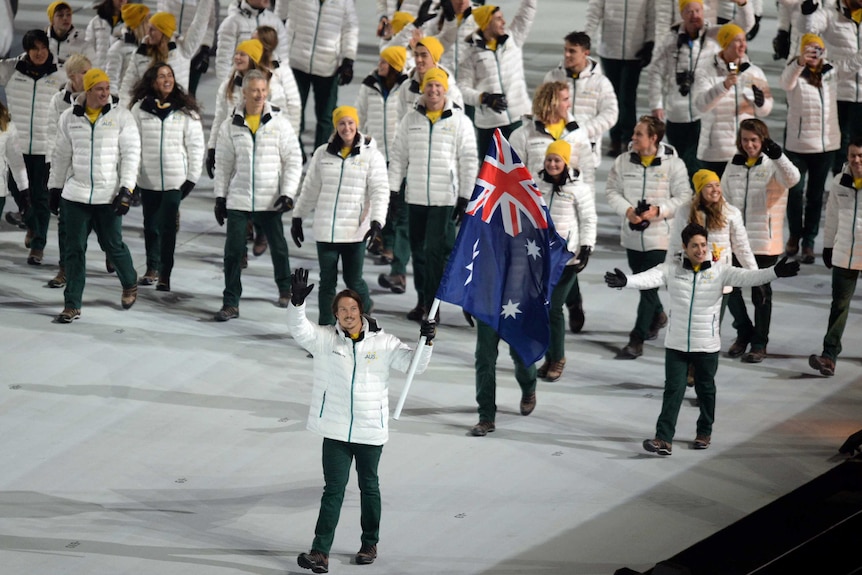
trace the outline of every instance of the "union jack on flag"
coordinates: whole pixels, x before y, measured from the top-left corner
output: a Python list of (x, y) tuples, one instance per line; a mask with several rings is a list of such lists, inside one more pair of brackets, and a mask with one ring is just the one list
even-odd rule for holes
[(566, 242), (557, 234), (543, 198), (530, 173), (500, 131), (496, 129), (478, 175), (476, 183), (436, 297), (441, 300), (461, 306), (464, 310), (493, 328), (515, 351), (527, 366), (542, 358), (550, 341), (549, 310), (551, 293), (559, 278), (567, 261), (573, 256), (566, 248)]

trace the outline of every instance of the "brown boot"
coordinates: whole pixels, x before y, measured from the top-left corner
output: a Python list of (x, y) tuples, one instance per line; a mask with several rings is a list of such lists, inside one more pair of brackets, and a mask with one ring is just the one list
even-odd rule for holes
[(616, 359), (635, 359), (643, 354), (643, 340), (639, 337), (631, 333), (629, 343), (623, 348), (620, 351), (616, 357)]
[(128, 288), (124, 288), (122, 292), (121, 300), (121, 304), (123, 309), (128, 309), (132, 307), (136, 301), (137, 297), (138, 289), (137, 284), (136, 284)]
[(265, 253), (268, 247), (267, 237), (263, 234), (259, 234), (256, 238), (255, 237), (252, 251), (254, 256), (258, 257)]
[(526, 416), (530, 415), (534, 411), (536, 404), (536, 394), (537, 393), (533, 392), (528, 394), (523, 394), (519, 406), (521, 415)]
[(170, 281), (170, 277), (162, 275), (159, 279), (156, 285), (156, 290), (164, 292), (171, 292)]
[(154, 284), (157, 282), (159, 275), (157, 271), (153, 269), (148, 268), (146, 272), (143, 276), (138, 279), (138, 285), (145, 286), (149, 286)]
[(566, 358), (564, 357), (559, 360), (551, 363), (545, 377), (546, 381), (553, 382), (559, 380), (564, 370), (566, 362)]
[(28, 257), (27, 262), (30, 265), (41, 265), (43, 257), (43, 251), (41, 250), (31, 249)]
[(60, 288), (65, 287), (66, 283), (66, 278), (64, 266), (60, 266), (57, 273), (55, 277), (47, 282), (48, 287), (53, 288)]

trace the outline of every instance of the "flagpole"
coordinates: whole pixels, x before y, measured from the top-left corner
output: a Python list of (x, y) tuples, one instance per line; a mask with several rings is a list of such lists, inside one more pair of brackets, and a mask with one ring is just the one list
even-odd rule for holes
[[(402, 410), (419, 362), (426, 346), (426, 336), (421, 336), (417, 345), (416, 350), (413, 355), (402, 392), (393, 415), (393, 419), (398, 420)], [(435, 317), (439, 307), (440, 300), (435, 298), (428, 313), (429, 318)]]

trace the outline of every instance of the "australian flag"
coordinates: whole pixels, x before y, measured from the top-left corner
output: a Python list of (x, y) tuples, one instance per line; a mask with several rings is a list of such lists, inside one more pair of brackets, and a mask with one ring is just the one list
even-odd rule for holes
[(475, 187), (436, 297), (441, 300), (460, 306), (467, 312), (494, 328), (498, 335), (511, 346), (527, 365), (533, 364), (545, 354), (550, 340), (549, 312), (551, 292), (558, 281), (566, 263), (573, 255), (555, 229), (544, 200), (530, 173), (498, 128), (494, 134), (478, 175)]

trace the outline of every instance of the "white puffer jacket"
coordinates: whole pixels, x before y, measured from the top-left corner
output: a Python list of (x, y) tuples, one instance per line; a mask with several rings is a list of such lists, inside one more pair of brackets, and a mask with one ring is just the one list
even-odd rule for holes
[(370, 135), (377, 142), (378, 146), (382, 145), (382, 152), (388, 164), (389, 150), (394, 141), (397, 128), (400, 117), (398, 113), (400, 91), (407, 89), (407, 76), (403, 74), (399, 76), (392, 88), (386, 96), (383, 95), (381, 84), (376, 73), (366, 77), (360, 86), (356, 104), (359, 118), (359, 130)]
[(46, 163), (51, 163), (54, 150), (57, 142), (59, 126), (59, 118), (66, 109), (70, 108), (81, 93), (73, 93), (71, 83), (67, 82), (65, 88), (58, 92), (53, 96), (49, 105), (48, 114), (48, 124), (49, 134), (45, 137), (48, 144), (46, 151)]
[(837, 97), (838, 101), (862, 102), (862, 49), (862, 27), (853, 20), (842, 0), (838, 0), (832, 7), (821, 7), (811, 14), (805, 17), (805, 32), (815, 33), (823, 39), (828, 49), (829, 60), (838, 72), (838, 84)]
[(655, 11), (654, 0), (589, 0), (587, 10), (585, 31), (592, 38), (602, 37), (598, 49), (598, 54), (604, 58), (618, 60), (638, 60), (636, 53), (648, 42), (654, 41), (655, 25)]
[(385, 160), (373, 139), (359, 133), (350, 154), (346, 159), (340, 156), (341, 150), (331, 138), (328, 144), (322, 145), (315, 150), (303, 181), (302, 190), (295, 207), (295, 217), (306, 218), (315, 211), (313, 230), (316, 241), (330, 243), (348, 243), (361, 242), (372, 220), (385, 226), (389, 197), (389, 187)]
[(54, 61), (62, 66), (69, 57), (75, 53), (80, 53), (88, 57), (92, 61), (95, 52), (92, 46), (85, 38), (85, 31), (77, 29), (73, 26), (68, 33), (65, 39), (60, 39), (55, 35), (52, 27), (50, 25), (45, 29), (49, 39), (49, 50), (54, 57)]
[[(314, 356), (313, 384), (307, 429), (324, 437), (338, 441), (371, 445), (383, 445), (388, 439), (389, 402), (388, 401), (390, 368), (407, 373), (415, 352), (397, 338), (363, 318), (363, 338), (355, 341), (336, 326), (317, 326), (306, 318), (305, 304), (297, 307), (290, 304), (287, 310), (287, 328), (297, 343)], [(421, 374), (430, 362), (433, 346), (423, 346), (416, 373)]]
[(5, 85), (8, 108), (11, 116), (18, 128), (19, 143), (24, 155), (45, 155), (49, 147), (47, 138), (53, 131), (49, 129), (44, 115), (50, 104), (52, 98), (66, 83), (66, 76), (53, 62), (53, 56), (49, 56), (48, 63), (38, 68), (37, 76), (33, 77), (33, 68), (28, 59), (23, 56), (17, 59), (0, 60), (0, 85)]
[(823, 247), (833, 249), (832, 262), (834, 266), (845, 269), (862, 270), (862, 192), (854, 188), (853, 178), (849, 168), (845, 165), (844, 170), (833, 179), (827, 204), (824, 228)]
[(725, 286), (747, 287), (765, 284), (777, 279), (773, 268), (750, 270), (725, 265), (718, 263), (704, 262), (698, 272), (694, 272), (688, 259), (684, 257), (671, 263), (665, 263), (641, 273), (627, 276), (626, 288), (641, 290), (655, 288), (667, 285), (670, 298), (669, 322), (666, 333), (665, 347), (684, 352), (716, 352), (720, 350), (720, 316), (722, 296)]
[(215, 67), (218, 80), (223, 81), (227, 78), (232, 68), (234, 55), (237, 45), (243, 41), (250, 39), (257, 28), (264, 25), (272, 27), (277, 31), (278, 43), (276, 50), (277, 59), (284, 65), (289, 65), (290, 58), (288, 33), (282, 21), (269, 9), (255, 9), (243, 0), (236, 11), (229, 14), (222, 22), (218, 29), (217, 36), (217, 47)]
[(108, 76), (112, 95), (120, 96), (121, 86), (130, 61), (132, 57), (139, 49), (139, 45), (134, 34), (125, 29), (123, 37), (112, 44), (107, 53), (105, 66), (104, 70)]
[(93, 55), (91, 59), (92, 67), (97, 68), (104, 69), (107, 61), (107, 54), (110, 47), (114, 41), (120, 39), (125, 28), (122, 20), (118, 20), (116, 24), (110, 22), (97, 15), (91, 19), (85, 31), (85, 40), (91, 47)]
[[(506, 28), (507, 34), (498, 39), (495, 51), (487, 48), (484, 37), (478, 30), (469, 38), (470, 47), (460, 64), (459, 71), (459, 81), (465, 103), (475, 107), (475, 116), (474, 121), (477, 128), (488, 129), (509, 125), (520, 120), (521, 116), (531, 113), (531, 100), (528, 94), (525, 80), (522, 48), (527, 39), (535, 17), (536, 9), (536, 0), (521, 0), (519, 9)], [(508, 108), (502, 112), (497, 112), (481, 103), (482, 93), (491, 94), (504, 94), (508, 103)]]
[(433, 124), (425, 115), (424, 105), (406, 114), (399, 124), (396, 134), (394, 146), (390, 148), (389, 179), (389, 190), (399, 190), (402, 180), (406, 177), (406, 203), (427, 206), (455, 206), (458, 197), (471, 198), (478, 170), (477, 147), (474, 128), (467, 116), (447, 100), (442, 116)]
[[(521, 126), (513, 132), (509, 138), (509, 142), (535, 179), (539, 178), (538, 174), (543, 169), (547, 146), (556, 140), (546, 129), (544, 124), (528, 115), (523, 117)], [(579, 171), (581, 180), (593, 190), (595, 186), (595, 165), (592, 147), (586, 132), (570, 114), (560, 138), (571, 145), (571, 154), (567, 165)]]
[(189, 111), (161, 110), (153, 98), (147, 98), (133, 105), (132, 113), (137, 123), (142, 141), (148, 144), (142, 147), (142, 156), (137, 185), (145, 190), (158, 191), (178, 190), (186, 180), (196, 183), (202, 171), (204, 148), (203, 134), (200, 117), (196, 112)]
[(286, 117), (266, 103), (257, 130), (254, 135), (245, 121), (245, 113), (239, 107), (221, 126), (217, 143), (214, 188), (215, 197), (226, 197), (227, 209), (250, 212), (263, 211), (272, 211), (279, 196), (296, 197), (301, 174), (302, 162), (298, 139)]
[(617, 97), (610, 81), (602, 72), (600, 64), (596, 61), (590, 58), (590, 65), (575, 78), (564, 67), (562, 63), (556, 68), (545, 75), (544, 82), (555, 81), (563, 81), (569, 85), (573, 116), (580, 126), (587, 131), (591, 143), (601, 142), (602, 135), (617, 123), (619, 113)]
[[(746, 60), (739, 67), (737, 84), (728, 89), (723, 84), (729, 73), (727, 65), (719, 55), (715, 54), (702, 67), (694, 82), (693, 91), (696, 107), (703, 117), (697, 153), (697, 159), (713, 162), (728, 162), (736, 152), (736, 137), (739, 124), (742, 120), (755, 117), (763, 118), (769, 115), (773, 106), (773, 99), (766, 77), (761, 69)], [(764, 92), (764, 104), (760, 107), (755, 106), (751, 85), (755, 85)]]
[(786, 212), (788, 189), (799, 181), (800, 174), (797, 168), (784, 154), (777, 160), (772, 160), (762, 154), (755, 164), (749, 168), (743, 155), (737, 154), (727, 166), (721, 180), (722, 191), (726, 201), (740, 209), (753, 253), (757, 255), (781, 255), (784, 251), (784, 224)]
[(57, 145), (53, 152), (48, 188), (63, 188), (62, 197), (73, 202), (96, 205), (111, 204), (121, 186), (134, 191), (140, 164), (141, 142), (136, 123), (130, 111), (120, 106), (116, 98), (112, 98), (93, 125), (85, 113), (86, 92), (79, 96), (72, 108), (68, 109), (61, 114)]
[[(587, 246), (592, 249), (595, 245), (597, 236), (597, 214), (595, 206), (595, 195), (591, 188), (578, 177), (574, 177), (570, 173), (570, 179), (555, 192), (553, 183), (545, 179), (545, 174), (543, 170), (536, 178), (537, 185), (542, 194), (557, 232), (560, 236), (566, 240), (568, 250), (574, 254), (578, 254), (580, 246)], [(579, 262), (574, 256), (566, 264), (573, 265)]]
[[(419, 73), (414, 69), (408, 73), (408, 79), (403, 87), (398, 94), (398, 114), (399, 118), (403, 118), (410, 111), (416, 108), (420, 101), (422, 94), (419, 89), (421, 83)], [(453, 105), (463, 110), (465, 105), (462, 93), (451, 71), (443, 66), (436, 66), (448, 74), (448, 88), (446, 96), (447, 100), (451, 101)]]
[[(201, 8), (202, 0), (158, 0), (157, 5), (157, 11), (162, 12), (168, 12), (174, 15), (176, 19), (177, 30), (177, 34), (182, 35), (189, 29), (196, 13)], [(219, 9), (214, 9), (210, 11), (207, 25), (201, 45), (212, 47), (215, 39), (216, 22), (217, 22)]]
[(807, 80), (811, 73), (806, 66), (800, 66), (792, 59), (782, 72), (780, 80), (782, 88), (786, 91), (788, 105), (786, 121), (785, 146), (790, 151), (803, 154), (824, 152), (836, 150), (840, 147), (841, 134), (838, 120), (837, 103), (837, 87), (838, 81), (837, 72), (828, 61), (824, 61), (822, 68), (821, 87), (816, 87)]
[(292, 67), (308, 74), (323, 77), (333, 76), (339, 66), (345, 58), (355, 61), (357, 56), (359, 27), (354, 0), (291, 0), (288, 5), (290, 61)]
[(29, 189), (29, 181), (23, 156), (19, 143), (17, 129), (13, 121), (10, 120), (6, 127), (5, 131), (0, 131), (0, 198), (5, 198), (8, 193), (8, 175), (10, 171), (19, 190), (24, 190)]

